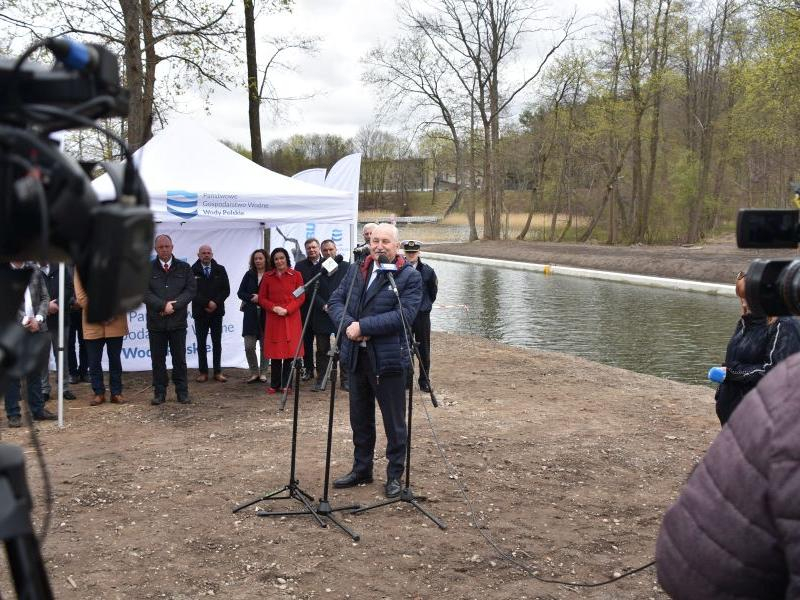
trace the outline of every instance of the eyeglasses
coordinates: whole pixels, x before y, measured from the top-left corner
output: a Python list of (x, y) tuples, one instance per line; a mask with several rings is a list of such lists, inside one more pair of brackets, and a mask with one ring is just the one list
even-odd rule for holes
[(736, 276), (736, 281), (738, 281), (746, 277), (746, 272), (743, 271), (739, 271)]

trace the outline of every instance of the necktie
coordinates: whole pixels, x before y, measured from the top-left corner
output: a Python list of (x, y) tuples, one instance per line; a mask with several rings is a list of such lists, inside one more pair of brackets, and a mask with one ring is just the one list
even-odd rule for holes
[(169, 269), (169, 267), (167, 263), (164, 263), (163, 266), (163, 270), (168, 273)]
[(205, 276), (208, 280), (210, 277), (210, 266), (205, 266), (204, 269)]

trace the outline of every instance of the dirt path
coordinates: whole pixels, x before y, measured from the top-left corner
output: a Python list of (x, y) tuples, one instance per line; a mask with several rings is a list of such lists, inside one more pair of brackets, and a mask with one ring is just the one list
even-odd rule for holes
[(436, 252), (538, 263), (561, 265), (719, 283), (732, 283), (738, 270), (746, 270), (752, 259), (759, 258), (791, 258), (795, 253), (790, 250), (743, 250), (735, 247), (735, 241), (731, 238), (693, 247), (669, 246), (609, 246), (597, 244), (580, 244), (508, 241), (480, 241), (468, 243), (447, 243), (428, 245), (425, 250)]
[[(520, 350), (475, 338), (434, 334), (433, 378), (442, 407), (433, 410), (427, 399), (416, 396), (412, 482), (416, 491), (429, 497), (423, 506), (445, 520), (449, 528), (443, 532), (405, 503), (342, 519), (362, 536), (356, 544), (336, 529), (322, 530), (309, 518), (258, 518), (251, 509), (232, 515), (233, 506), (287, 483), (292, 412), (277, 413), (275, 397), (266, 397), (263, 387), (243, 384), (244, 372), (229, 371), (229, 383), (191, 384), (195, 404), (150, 406), (146, 374), (125, 374), (127, 405), (90, 407), (88, 385), (74, 386), (80, 399), (67, 403), (67, 427), (60, 431), (51, 422), (39, 427), (55, 494), (53, 518), (44, 551), (55, 596), (64, 599), (111, 598), (389, 598), (570, 598), (661, 598), (653, 568), (609, 586), (591, 590), (541, 583), (500, 559), (480, 535), (481, 530), (544, 577), (585, 581), (599, 580), (651, 560), (661, 514), (718, 431), (711, 388), (669, 382), (558, 354)], [(302, 386), (297, 473), (302, 488), (318, 496), (323, 479), (328, 398)], [(352, 457), (345, 396), (339, 394), (335, 416), (332, 476), (347, 472)], [(43, 518), (42, 484), (25, 430), (2, 429), (2, 439), (25, 447), (38, 528)], [(374, 484), (330, 494), (333, 505), (380, 500), (385, 460), (380, 456)], [(296, 503), (263, 501), (261, 508), (297, 508)], [(450, 474), (437, 449), (437, 439), (456, 472)], [(0, 594), (11, 597), (7, 575), (0, 575)], [(464, 485), (473, 505), (466, 505), (456, 484)], [(425, 412), (429, 412), (437, 435), (434, 440)], [(379, 431), (378, 454), (382, 455), (385, 440)]]

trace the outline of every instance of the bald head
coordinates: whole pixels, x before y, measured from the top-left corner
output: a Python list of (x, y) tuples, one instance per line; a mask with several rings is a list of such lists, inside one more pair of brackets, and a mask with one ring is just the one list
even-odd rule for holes
[(163, 262), (167, 262), (171, 259), (173, 251), (173, 244), (169, 235), (161, 234), (154, 239), (154, 248), (159, 258)]
[(380, 255), (384, 255), (392, 262), (397, 255), (399, 248), (399, 233), (396, 227), (390, 224), (383, 223), (378, 225), (372, 230), (370, 238), (370, 251), (374, 260), (378, 260)]
[(198, 251), (198, 257), (202, 265), (206, 266), (210, 265), (213, 257), (213, 251), (209, 245), (201, 245)]

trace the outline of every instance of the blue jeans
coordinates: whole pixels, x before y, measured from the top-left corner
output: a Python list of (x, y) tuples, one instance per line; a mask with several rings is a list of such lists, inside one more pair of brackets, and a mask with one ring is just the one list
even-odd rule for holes
[[(31, 373), (26, 376), (27, 398), (28, 404), (32, 415), (37, 416), (41, 414), (44, 408), (41, 383), (41, 370), (37, 368)], [(5, 408), (7, 417), (21, 416), (21, 412), (19, 403), (21, 398), (21, 382), (20, 378), (13, 378), (9, 377), (5, 395)]]
[(104, 395), (105, 391), (101, 361), (103, 348), (105, 344), (109, 366), (109, 384), (111, 395), (120, 395), (122, 391), (122, 368), (121, 361), (122, 337), (112, 337), (97, 339), (86, 339), (85, 343), (87, 351), (91, 386), (95, 395)]

